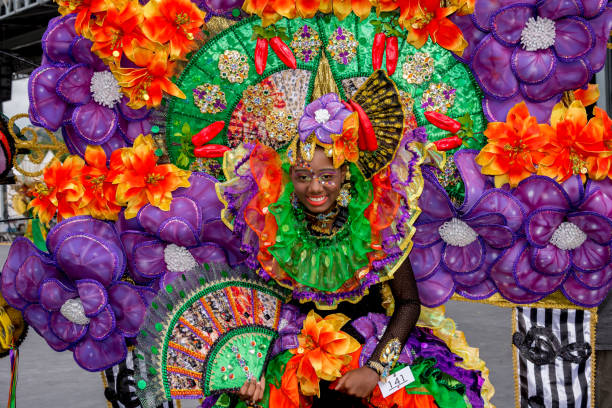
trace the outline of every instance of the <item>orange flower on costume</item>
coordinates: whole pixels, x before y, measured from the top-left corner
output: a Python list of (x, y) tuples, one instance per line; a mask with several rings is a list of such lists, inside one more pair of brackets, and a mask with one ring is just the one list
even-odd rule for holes
[(601, 129), (603, 142), (608, 152), (601, 153), (597, 156), (591, 156), (587, 158), (587, 165), (589, 176), (597, 181), (608, 177), (612, 178), (612, 121), (605, 111), (595, 106), (594, 111), (595, 117), (590, 120), (589, 123), (594, 122), (592, 126)]
[(57, 210), (59, 222), (65, 218), (86, 214), (86, 210), (79, 208), (79, 203), (83, 195), (84, 189), (80, 183), (79, 176), (84, 165), (83, 160), (77, 156), (70, 156), (62, 163), (55, 158), (44, 171), (44, 182), (36, 186), (34, 190), (34, 194), (35, 198), (31, 201), (28, 207), (33, 209), (34, 215), (39, 217), (42, 223), (48, 224)]
[[(587, 122), (586, 110), (580, 101), (574, 101), (567, 109), (560, 103), (554, 106), (551, 116), (551, 124), (555, 131), (550, 139), (550, 145), (546, 150), (546, 157), (542, 159), (537, 173), (556, 179), (559, 182), (563, 182), (573, 175), (580, 174), (585, 181), (589, 165), (587, 161), (589, 156), (597, 156), (610, 153), (604, 144), (603, 138), (606, 131), (602, 117)], [(605, 177), (600, 170), (594, 170), (595, 176)]]
[(141, 30), (142, 20), (143, 22), (142, 6), (136, 1), (132, 0), (127, 2), (122, 8), (112, 7), (109, 9), (101, 22), (92, 24), (90, 28), (91, 34), (90, 38), (93, 42), (92, 51), (97, 54), (100, 58), (105, 59), (112, 58), (118, 61), (123, 53), (129, 54), (133, 54), (133, 46), (138, 44), (143, 45), (146, 40)]
[(538, 124), (535, 117), (530, 116), (526, 104), (523, 102), (514, 106), (508, 113), (506, 122), (493, 122), (489, 123), (484, 133), (488, 140), (488, 144), (482, 148), (474, 161), (482, 166), (481, 173), (495, 176), (495, 187), (500, 187), (508, 182), (511, 187), (516, 187), (520, 181), (526, 178), (536, 171), (536, 166), (544, 156), (544, 150), (553, 132), (552, 128), (546, 124)]
[(200, 29), (204, 23), (205, 13), (198, 8), (194, 3), (189, 0), (151, 0), (144, 7), (144, 12), (145, 20), (143, 26), (143, 31), (152, 41), (156, 41), (163, 44), (170, 42), (170, 56), (174, 59), (183, 59), (188, 52), (197, 48), (197, 43), (193, 40), (202, 36)]
[(460, 29), (451, 21), (447, 17), (451, 14), (456, 11), (456, 7), (440, 7), (440, 0), (400, 0), (400, 15), (399, 22), (402, 27), (408, 30), (408, 34), (405, 39), (416, 48), (421, 48), (426, 42), (429, 36), (434, 43), (435, 43), (461, 56), (467, 44)]
[(190, 184), (188, 180), (190, 172), (178, 168), (172, 164), (157, 165), (157, 158), (154, 152), (155, 148), (151, 137), (140, 135), (135, 141), (133, 147), (116, 150), (111, 154), (111, 173), (108, 178), (114, 184), (118, 185), (116, 195), (118, 202), (128, 204), (124, 214), (127, 219), (133, 218), (141, 207), (148, 203), (165, 211), (169, 211), (173, 191), (180, 187), (189, 187)]
[(250, 14), (256, 14), (262, 18), (262, 26), (265, 27), (278, 21), (282, 17), (292, 19), (297, 16), (303, 18), (312, 18), (319, 11), (326, 14), (333, 12), (338, 19), (342, 20), (348, 16), (352, 11), (363, 20), (370, 14), (372, 3), (368, 0), (246, 0), (242, 7), (244, 11)]
[(81, 35), (87, 31), (87, 28), (90, 22), (91, 15), (95, 13), (100, 13), (106, 11), (109, 3), (105, 0), (55, 0), (59, 6), (59, 10), (60, 14), (64, 15), (75, 13), (77, 14), (75, 24), (76, 34)]
[(575, 99), (581, 101), (584, 106), (588, 106), (597, 102), (600, 96), (600, 92), (597, 84), (588, 84), (587, 89), (578, 89), (573, 92)]
[(351, 354), (361, 347), (357, 341), (345, 332), (340, 331), (340, 328), (350, 320), (346, 315), (335, 313), (322, 318), (312, 310), (311, 310), (304, 321), (302, 330), (298, 337), (299, 347), (290, 351), (296, 355), (288, 363), (297, 363), (296, 377), (299, 384), (299, 390), (302, 395), (307, 396), (319, 395), (319, 379), (334, 381), (342, 375), (341, 369), (352, 361)]
[(101, 146), (96, 146), (88, 145), (84, 156), (87, 163), (83, 168), (81, 175), (81, 182), (84, 188), (84, 193), (81, 202), (80, 207), (86, 209), (92, 217), (100, 219), (111, 220), (116, 220), (121, 208), (116, 201), (116, 195), (117, 187), (108, 179), (109, 171), (106, 164), (106, 154)]
[(357, 113), (353, 112), (344, 120), (342, 134), (332, 134), (331, 137), (333, 141), (333, 164), (335, 168), (339, 167), (346, 161), (355, 163), (359, 159), (358, 138), (358, 133), (359, 123)]
[(174, 70), (174, 63), (168, 61), (168, 50), (161, 46), (152, 46), (148, 47), (134, 46), (132, 53), (127, 55), (135, 64), (145, 68), (121, 68), (114, 64), (111, 65), (111, 70), (117, 79), (124, 93), (130, 97), (129, 107), (133, 109), (138, 109), (146, 105), (148, 109), (160, 105), (164, 91), (170, 95), (185, 99), (185, 94), (168, 78), (172, 77)]

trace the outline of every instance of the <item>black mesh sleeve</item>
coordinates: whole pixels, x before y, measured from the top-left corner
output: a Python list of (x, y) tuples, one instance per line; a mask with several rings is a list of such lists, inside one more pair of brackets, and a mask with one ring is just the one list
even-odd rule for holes
[(369, 361), (372, 362), (382, 363), (381, 356), (385, 348), (392, 340), (397, 339), (400, 345), (400, 350), (402, 350), (419, 317), (420, 311), (420, 304), (417, 286), (409, 260), (407, 258), (395, 274), (394, 278), (390, 283), (391, 290), (395, 301), (395, 308), (385, 332), (373, 353)]

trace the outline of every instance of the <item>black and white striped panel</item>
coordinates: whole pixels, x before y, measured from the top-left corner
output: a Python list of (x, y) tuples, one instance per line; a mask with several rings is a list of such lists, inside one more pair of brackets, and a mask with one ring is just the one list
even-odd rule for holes
[[(113, 408), (137, 408), (141, 407), (141, 403), (136, 394), (136, 387), (134, 379), (134, 355), (135, 351), (133, 349), (128, 351), (126, 360), (117, 365), (105, 370), (103, 374), (106, 380), (106, 387), (104, 391), (105, 397)], [(170, 401), (156, 408), (175, 408), (175, 405)]]
[(553, 309), (518, 307), (516, 311), (516, 331), (513, 336), (514, 351), (517, 358), (520, 408), (592, 408), (591, 381), (592, 368), (591, 351), (591, 316), (589, 311), (569, 309)]

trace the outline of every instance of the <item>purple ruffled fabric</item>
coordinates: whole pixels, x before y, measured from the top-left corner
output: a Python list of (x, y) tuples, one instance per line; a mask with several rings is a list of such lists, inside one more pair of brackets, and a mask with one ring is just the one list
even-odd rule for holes
[[(46, 242), (49, 253), (41, 252), (26, 238), (17, 238), (11, 247), (1, 278), (1, 291), (9, 304), (22, 311), (25, 319), (47, 342), (55, 351), (72, 350), (77, 364), (89, 371), (102, 371), (124, 360), (127, 352), (126, 339), (136, 337), (143, 322), (151, 293), (150, 289), (133, 285), (121, 280), (125, 269), (126, 261), (118, 235), (111, 224), (84, 215), (62, 221), (50, 230)], [(81, 313), (67, 313), (64, 309), (69, 303), (80, 303)]]
[[(410, 335), (399, 357), (399, 362), (410, 365), (417, 358), (421, 357), (426, 359), (435, 358), (437, 368), (464, 384), (466, 388), (466, 394), (474, 408), (480, 408), (484, 406), (480, 393), (482, 378), (479, 372), (467, 370), (455, 365), (463, 360), (450, 351), (444, 342), (438, 338), (428, 329), (421, 328), (416, 326)], [(298, 336), (302, 328), (306, 315), (299, 312), (298, 308), (293, 305), (283, 305), (280, 316), (279, 331), (280, 336), (275, 343), (270, 356), (274, 356), (284, 351), (299, 347)], [(362, 346), (362, 351), (360, 356), (359, 365), (363, 366), (368, 360), (374, 351), (388, 324), (389, 317), (379, 313), (371, 313), (367, 315), (354, 320), (350, 323), (360, 335), (367, 340)]]
[(169, 270), (164, 255), (166, 247), (171, 244), (184, 248), (191, 254), (197, 263), (212, 262), (223, 262), (234, 266), (244, 261), (246, 256), (240, 249), (240, 239), (230, 231), (220, 219), (220, 213), (223, 207), (216, 194), (215, 187), (217, 180), (208, 174), (195, 172), (189, 178), (191, 185), (187, 188), (180, 188), (173, 192), (173, 199), (169, 211), (164, 211), (149, 204), (145, 205), (133, 220), (127, 220), (121, 215), (117, 225), (126, 252), (130, 275), (136, 282), (150, 285), (156, 290), (169, 284), (184, 271)]
[[(490, 121), (504, 121), (510, 108), (525, 99), (530, 112), (541, 123), (548, 122), (552, 108), (560, 99), (563, 91), (576, 89), (586, 86), (593, 74), (603, 68), (606, 55), (606, 46), (612, 23), (612, 9), (606, 0), (563, 1), (555, 0), (538, 1), (534, 0), (476, 0), (474, 14), (464, 16), (454, 16), (450, 18), (461, 28), (468, 45), (460, 59), (470, 65), (476, 79), (484, 93), (483, 110)], [(522, 42), (521, 36), (530, 18), (540, 19), (545, 18), (554, 22), (554, 43), (551, 47), (528, 51)]]
[(51, 19), (42, 40), (42, 45), (44, 56), (42, 65), (31, 74), (28, 85), (30, 104), (29, 112), (31, 121), (35, 124), (53, 131), (60, 129), (70, 152), (83, 157), (87, 145), (101, 145), (109, 158), (112, 150), (131, 145), (138, 135), (150, 133), (151, 125), (149, 118), (150, 111), (146, 109), (133, 110), (127, 106), (129, 99), (125, 96), (112, 107), (103, 106), (94, 100), (90, 88), (93, 75), (99, 72), (110, 72), (108, 66), (91, 51), (92, 42), (76, 34), (74, 27), (76, 15), (72, 14)]

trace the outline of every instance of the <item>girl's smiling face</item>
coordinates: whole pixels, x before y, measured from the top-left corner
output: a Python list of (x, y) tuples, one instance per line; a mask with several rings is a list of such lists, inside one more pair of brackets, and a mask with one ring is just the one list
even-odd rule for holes
[(334, 168), (332, 160), (326, 156), (324, 152), (321, 148), (316, 148), (311, 163), (303, 162), (296, 165), (291, 168), (291, 177), (294, 187), (295, 194), (298, 200), (305, 206), (307, 210), (313, 213), (324, 213), (331, 209), (335, 203), (338, 196), (344, 180), (346, 171), (344, 167), (338, 169)]

